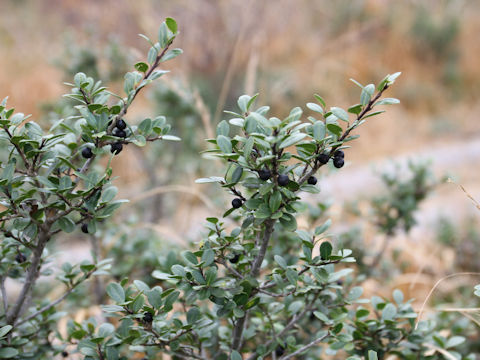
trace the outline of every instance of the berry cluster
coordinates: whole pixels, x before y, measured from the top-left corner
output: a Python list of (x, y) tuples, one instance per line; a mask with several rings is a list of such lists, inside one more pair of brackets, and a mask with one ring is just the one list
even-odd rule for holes
[[(127, 126), (126, 122), (122, 119), (121, 119), (116, 122), (116, 123), (115, 127), (112, 132), (112, 134), (116, 137), (122, 138), (126, 138), (127, 134), (125, 130)], [(110, 149), (111, 153), (116, 154), (114, 155), (118, 154), (123, 150), (123, 146), (121, 141), (112, 144)], [(82, 156), (86, 159), (89, 159), (93, 157), (93, 152), (91, 148), (87, 146), (87, 147), (83, 148), (81, 152)]]
[(340, 168), (344, 166), (344, 152), (341, 150), (337, 150), (334, 154), (333, 163), (336, 168)]
[[(114, 129), (112, 133), (114, 136), (122, 138), (126, 138), (127, 134), (125, 130), (127, 126), (126, 122), (122, 119), (119, 119), (116, 123)], [(123, 147), (122, 142), (116, 142), (111, 145), (111, 150), (110, 148), (111, 153), (115, 154), (116, 155), (120, 153), (123, 149)]]
[[(336, 168), (340, 168), (344, 166), (344, 152), (341, 150), (336, 150), (333, 156), (333, 164)], [(317, 160), (321, 165), (327, 164), (330, 158), (330, 155), (326, 153), (322, 153), (318, 155)]]

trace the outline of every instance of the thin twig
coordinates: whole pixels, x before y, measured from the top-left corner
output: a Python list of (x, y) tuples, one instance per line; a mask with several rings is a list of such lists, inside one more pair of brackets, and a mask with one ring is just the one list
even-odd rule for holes
[(329, 336), (329, 335), (328, 331), (327, 333), (308, 344), (302, 347), (293, 353), (290, 354), (280, 358), (279, 360), (287, 360), (292, 358), (300, 354), (306, 350), (314, 346), (322, 341), (327, 337)]

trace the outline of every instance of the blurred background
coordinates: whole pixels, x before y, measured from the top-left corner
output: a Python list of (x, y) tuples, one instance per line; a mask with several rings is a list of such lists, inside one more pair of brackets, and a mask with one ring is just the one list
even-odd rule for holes
[[(59, 100), (68, 88), (62, 84), (79, 71), (103, 80), (109, 88), (121, 92), (124, 73), (145, 57), (149, 45), (136, 34), (143, 33), (155, 38), (158, 26), (167, 15), (176, 19), (181, 31), (175, 43), (185, 54), (165, 65), (171, 73), (142, 94), (125, 120), (134, 123), (145, 117), (164, 114), (182, 143), (149, 144), (146, 149), (127, 148), (125, 155), (114, 160), (114, 172), (121, 196), (132, 200), (118, 211), (112, 225), (107, 224), (90, 240), (78, 233), (59, 241), (66, 258), (89, 257), (90, 243), (104, 256), (116, 257), (118, 277), (131, 273), (146, 276), (162, 263), (163, 249), (200, 241), (206, 216), (221, 216), (231, 200), (217, 186), (194, 184), (195, 178), (223, 174), (223, 165), (198, 155), (208, 147), (204, 139), (214, 136), (218, 121), (229, 118), (222, 109), (235, 110), (238, 95), (260, 93), (257, 105), (271, 105), (270, 115), (284, 118), (293, 106), (302, 106), (306, 115), (311, 115), (304, 104), (314, 101), (313, 93), (321, 94), (329, 106), (347, 107), (359, 101), (359, 88), (348, 80), (353, 78), (364, 84), (379, 82), (387, 73), (403, 72), (387, 95), (402, 101), (358, 130), (361, 136), (346, 153), (347, 166), (336, 173), (332, 168), (320, 174), (321, 194), (309, 199), (300, 226), (307, 227), (333, 218), (332, 243), (353, 248), (362, 273), (374, 265), (378, 276), (364, 285), (370, 292), (390, 297), (392, 288), (400, 288), (420, 305), (437, 280), (452, 273), (480, 271), (480, 260), (476, 254), (480, 245), (480, 213), (459, 184), (475, 199), (480, 200), (480, 128), (478, 116), (480, 112), (480, 2), (475, 0), (426, 0), (422, 1), (366, 0), (278, 0), (274, 1), (234, 0), (159, 1), (155, 0), (41, 0), (0, 0), (0, 97), (9, 96), (9, 104), (47, 127), (51, 121), (70, 114), (67, 100)], [(480, 277), (460, 276), (444, 281), (432, 297), (429, 306), (477, 306), (470, 290)], [(457, 313), (447, 321), (467, 321)], [(143, 257), (131, 259), (132, 252)]]

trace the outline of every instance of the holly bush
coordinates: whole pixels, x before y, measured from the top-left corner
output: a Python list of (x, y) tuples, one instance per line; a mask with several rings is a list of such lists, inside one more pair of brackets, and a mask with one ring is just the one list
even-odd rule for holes
[[(231, 207), (220, 217), (207, 217), (205, 237), (192, 249), (183, 251), (180, 256), (164, 256), (148, 281), (124, 278), (108, 283), (104, 290), (111, 300), (102, 306), (103, 318), (91, 318), (79, 323), (60, 309), (60, 304), (90, 277), (109, 274), (112, 260), (96, 258), (92, 261), (73, 265), (65, 262), (56, 277), (65, 287), (64, 294), (51, 302), (33, 291), (41, 275), (48, 275), (48, 242), (77, 229), (91, 234), (96, 232), (98, 224), (107, 220), (123, 201), (115, 199), (117, 190), (112, 184), (110, 160), (129, 144), (143, 146), (155, 140), (180, 140), (169, 134), (170, 128), (163, 116), (145, 119), (136, 126), (126, 119), (127, 111), (142, 88), (166, 73), (157, 67), (181, 53), (181, 49), (169, 49), (178, 33), (176, 22), (169, 17), (160, 27), (157, 42), (144, 37), (150, 44), (147, 61), (135, 64), (136, 71), (126, 73), (124, 84), (125, 96), (116, 95), (83, 73), (76, 73), (69, 97), (77, 102), (74, 115), (58, 121), (46, 131), (22, 114), (6, 108), (6, 100), (1, 104), (0, 120), (2, 145), (1, 206), (1, 245), (0, 280), (3, 308), (0, 318), (0, 358), (31, 359), (49, 359), (57, 355), (109, 360), (138, 358), (161, 359), (165, 353), (174, 359), (316, 359), (326, 356), (352, 359), (383, 359), (393, 355), (403, 359), (439, 359), (446, 355), (461, 359), (455, 347), (465, 341), (462, 336), (446, 337), (440, 334), (432, 321), (416, 322), (416, 314), (398, 289), (393, 292), (393, 301), (375, 296), (370, 299), (362, 298), (363, 289), (357, 286), (353, 269), (354, 253), (326, 240), (330, 221), (311, 229), (299, 229), (296, 220), (304, 205), (300, 193), (319, 194), (316, 173), (329, 166), (342, 170), (357, 128), (382, 112), (382, 106), (399, 103), (398, 99), (382, 97), (401, 73), (389, 74), (377, 84), (360, 85), (360, 102), (348, 108), (328, 107), (320, 95), (305, 106), (315, 115), (304, 120), (302, 108), (296, 106), (284, 119), (268, 115), (269, 106), (254, 107), (258, 95), (239, 97), (237, 110), (225, 112), (232, 118), (218, 123), (216, 138), (206, 140), (212, 145), (205, 155), (221, 159), (225, 164), (217, 176), (198, 179), (197, 183), (215, 183), (232, 196)], [(23, 283), (19, 296), (11, 297), (4, 284), (8, 278), (20, 279)], [(59, 322), (69, 318), (65, 329)], [(109, 161), (98, 161), (107, 156)]]

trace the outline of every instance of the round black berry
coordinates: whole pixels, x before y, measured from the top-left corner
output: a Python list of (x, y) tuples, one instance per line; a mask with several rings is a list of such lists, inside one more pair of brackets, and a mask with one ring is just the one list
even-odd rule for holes
[(288, 175), (281, 174), (283, 175), (279, 175), (277, 179), (278, 185), (282, 186), (286, 186), (289, 182), (290, 180), (288, 176)]
[(125, 131), (117, 128), (115, 128), (112, 133), (113, 135), (117, 137), (126, 138), (127, 135)]
[(127, 126), (126, 122), (122, 119), (121, 119), (117, 121), (115, 126), (117, 126), (115, 127), (121, 130), (124, 130)]
[(86, 234), (88, 233), (88, 225), (87, 223), (83, 223), (81, 226), (81, 231)]
[(26, 261), (26, 256), (22, 253), (18, 253), (15, 258), (15, 259), (18, 263), (22, 263)]
[(90, 159), (93, 155), (93, 153), (90, 147), (86, 147), (82, 149), (82, 153), (81, 151), (83, 157), (88, 159), (89, 157)]
[(335, 158), (334, 157), (333, 163), (336, 168), (340, 168), (344, 166), (344, 159), (339, 157)]
[(258, 172), (260, 180), (266, 181), (270, 179), (271, 175), (271, 173), (269, 169), (265, 168), (266, 169), (262, 169)]
[(145, 312), (143, 317), (143, 321), (147, 323), (151, 323), (153, 320), (153, 316), (150, 312), (146, 311), (148, 312)]
[(122, 151), (123, 147), (122, 143), (118, 142), (111, 145), (111, 150), (110, 148), (111, 153), (115, 154), (119, 154)]
[(235, 254), (233, 258), (229, 259), (230, 262), (235, 264), (236, 263), (239, 261), (240, 257), (240, 255), (239, 254)]
[(317, 158), (318, 162), (322, 164), (326, 164), (329, 160), (329, 155), (325, 153), (321, 153), (323, 154), (319, 154)]
[(342, 158), (343, 160), (344, 156), (344, 152), (341, 150), (337, 150), (334, 154), (334, 158)]
[(276, 356), (282, 356), (284, 354), (285, 350), (286, 349), (282, 346), (280, 345), (276, 348), (275, 352)]
[(241, 207), (242, 205), (242, 200), (240, 198), (237, 198), (233, 199), (231, 203), (232, 205), (232, 207), (236, 209)]
[(317, 178), (313, 176), (310, 176), (307, 181), (309, 183), (307, 184), (314, 185), (317, 183)]
[(66, 357), (64, 358), (68, 357), (69, 353), (65, 351), (64, 351), (61, 353), (62, 357)]

